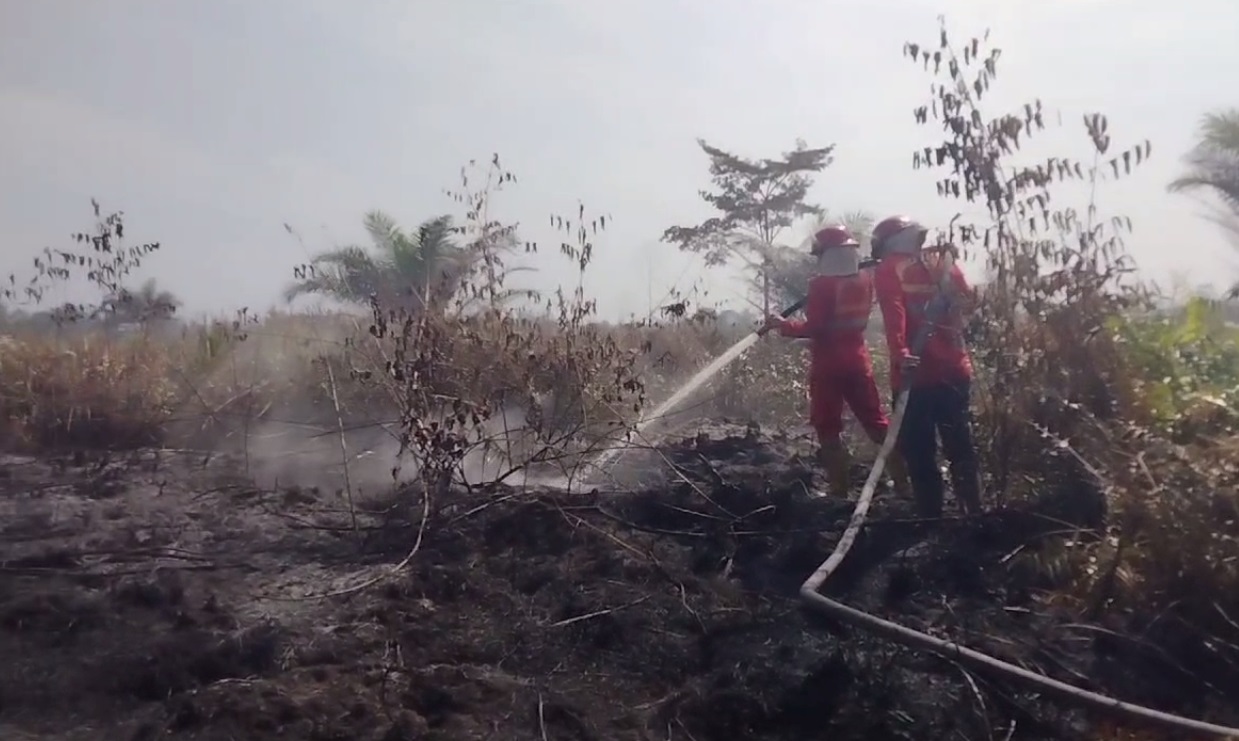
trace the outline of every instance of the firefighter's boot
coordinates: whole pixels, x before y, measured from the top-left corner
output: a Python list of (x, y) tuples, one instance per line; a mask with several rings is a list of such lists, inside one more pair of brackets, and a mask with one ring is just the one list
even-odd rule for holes
[(910, 497), (911, 489), (906, 466), (898, 450), (892, 450), (886, 461), (885, 467), (891, 479), (895, 495), (901, 498)]
[(981, 494), (982, 490), (981, 478), (979, 474), (971, 472), (955, 479), (952, 483), (953, 492), (961, 509), (965, 515), (976, 515), (982, 512)]
[(825, 467), (830, 495), (835, 497), (846, 498), (850, 490), (850, 469), (851, 461), (850, 450), (841, 442), (822, 445), (820, 454), (822, 462)]

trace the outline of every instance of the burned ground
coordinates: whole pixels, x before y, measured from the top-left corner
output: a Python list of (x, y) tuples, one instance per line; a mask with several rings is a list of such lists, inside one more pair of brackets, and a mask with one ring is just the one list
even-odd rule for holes
[[(799, 443), (726, 428), (643, 455), (672, 475), (632, 492), (492, 489), (456, 493), (432, 504), (423, 529), (421, 496), (406, 491), (384, 506), (368, 503), (355, 529), (338, 494), (304, 489), (260, 490), (247, 481), (236, 460), (165, 452), (122, 463), (10, 459), (4, 463), (0, 511), (4, 565), (0, 572), (0, 737), (7, 739), (527, 739), (557, 741), (597, 739), (1096, 738), (1104, 720), (946, 660), (906, 649), (803, 609), (795, 595), (799, 585), (830, 551), (850, 516), (851, 504), (812, 495), (815, 473)], [(919, 522), (906, 504), (883, 495), (849, 560), (826, 589), (856, 607), (1068, 681), (1137, 702), (1221, 722), (1239, 723), (1239, 679), (1207, 665), (1183, 635), (1160, 636), (1136, 614), (1089, 623), (1054, 599), (1054, 571), (1024, 557), (1055, 532), (1097, 517), (1097, 495), (1074, 481), (1044, 501), (972, 521)]]

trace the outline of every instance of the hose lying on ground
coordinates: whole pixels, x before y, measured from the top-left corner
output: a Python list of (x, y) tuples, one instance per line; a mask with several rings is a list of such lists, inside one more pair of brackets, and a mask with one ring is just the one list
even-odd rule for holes
[[(1228, 738), (1239, 738), (1239, 729), (1192, 719), (1125, 702), (1044, 676), (955, 643), (914, 630), (851, 607), (820, 594), (818, 590), (844, 560), (864, 523), (887, 459), (894, 447), (907, 408), (909, 395), (906, 382), (899, 395), (888, 432), (866, 481), (848, 525), (831, 554), (800, 587), (800, 596), (807, 606), (908, 647), (925, 650), (973, 667), (999, 674), (1066, 701), (1137, 720), (1153, 723), (1168, 729), (1208, 734)], [(927, 314), (927, 321), (913, 343), (913, 354), (917, 353), (927, 339), (933, 308), (942, 308), (946, 300), (941, 292)], [(946, 275), (950, 273), (951, 259), (945, 259)]]

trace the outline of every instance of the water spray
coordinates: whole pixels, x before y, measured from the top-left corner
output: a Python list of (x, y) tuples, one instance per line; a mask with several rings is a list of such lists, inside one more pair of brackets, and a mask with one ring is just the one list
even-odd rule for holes
[[(665, 417), (715, 375), (737, 359), (757, 342), (763, 334), (755, 329), (699, 371), (666, 400), (648, 414), (641, 417), (630, 433), (634, 437), (641, 437), (643, 432), (651, 425)], [(630, 447), (630, 441), (622, 441), (616, 447), (605, 450), (591, 464), (593, 468), (603, 471)], [(788, 318), (803, 307), (807, 299), (803, 298), (779, 312), (782, 318)]]

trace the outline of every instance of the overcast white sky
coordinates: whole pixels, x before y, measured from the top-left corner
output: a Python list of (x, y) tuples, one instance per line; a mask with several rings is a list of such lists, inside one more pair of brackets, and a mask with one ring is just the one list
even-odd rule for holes
[[(936, 198), (930, 176), (910, 170), (911, 150), (936, 139), (934, 130), (914, 125), (910, 110), (927, 101), (929, 77), (900, 56), (905, 40), (936, 41), (936, 14), (945, 13), (958, 41), (988, 28), (1003, 51), (996, 99), (1011, 103), (1039, 96), (1070, 128), (1046, 141), (1056, 154), (1089, 155), (1078, 121), (1087, 110), (1107, 113), (1117, 144), (1152, 139), (1154, 160), (1129, 180), (1104, 187), (1099, 205), (1136, 220), (1130, 250), (1152, 276), (1181, 268), (1199, 283), (1234, 276), (1234, 255), (1199, 203), (1165, 192), (1205, 110), (1239, 105), (1232, 82), (1239, 65), (1239, 3), (1234, 0), (1025, 0), (625, 0), (9, 0), (0, 4), (0, 271), (27, 274), (30, 257), (43, 245), (64, 246), (68, 232), (90, 226), (89, 198), (126, 212), (133, 239), (162, 241), (165, 249), (142, 269), (182, 297), (189, 312), (270, 306), (307, 253), (360, 238), (360, 216), (381, 207), (409, 226), (453, 207), (441, 191), (454, 185), (462, 163), (498, 152), (522, 182), (502, 199), (501, 219), (522, 221), (526, 238), (548, 242), (547, 213), (574, 211), (577, 199), (614, 217), (587, 285), (608, 315), (645, 311), (652, 278), (654, 294), (704, 276), (692, 262), (657, 239), (667, 225), (694, 222), (707, 214), (695, 192), (707, 184), (706, 160), (693, 142), (697, 135), (748, 155), (777, 154), (799, 137), (839, 148), (813, 195), (831, 209), (910, 213), (931, 224), (944, 223), (958, 206)], [(547, 256), (532, 283), (546, 285), (570, 276), (562, 260)], [(734, 284), (714, 276), (712, 300), (736, 300)], [(301, 230), (304, 246), (283, 231), (285, 221)]]

